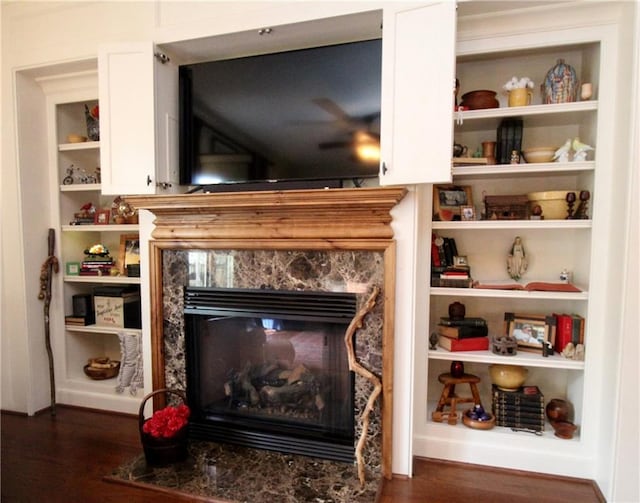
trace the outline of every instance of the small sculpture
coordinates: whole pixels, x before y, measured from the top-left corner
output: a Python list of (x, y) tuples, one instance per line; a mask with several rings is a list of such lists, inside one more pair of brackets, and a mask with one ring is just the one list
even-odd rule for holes
[(430, 344), (429, 349), (432, 350), (437, 350), (438, 341), (439, 337), (437, 332), (432, 332), (429, 337), (429, 342)]
[(514, 239), (510, 252), (507, 258), (507, 270), (510, 277), (516, 281), (520, 279), (526, 271), (528, 266), (525, 250), (520, 237), (519, 236)]
[(569, 156), (572, 144), (571, 139), (567, 139), (567, 140), (554, 154), (552, 159), (556, 162), (569, 162)]
[(579, 196), (580, 202), (576, 211), (572, 218), (575, 219), (588, 219), (587, 210), (588, 206), (588, 202), (590, 198), (590, 192), (586, 190), (581, 190)]
[(579, 162), (586, 161), (588, 151), (592, 151), (595, 149), (589, 145), (582, 143), (578, 137), (573, 139), (572, 148), (574, 152), (573, 157), (573, 162)]

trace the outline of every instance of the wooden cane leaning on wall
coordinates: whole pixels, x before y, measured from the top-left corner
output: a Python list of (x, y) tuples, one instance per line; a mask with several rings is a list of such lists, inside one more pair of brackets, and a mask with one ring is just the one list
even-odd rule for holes
[(44, 300), (44, 320), (45, 342), (49, 365), (49, 369), (51, 401), (51, 414), (53, 417), (56, 413), (55, 388), (54, 363), (50, 335), (50, 326), (49, 311), (51, 299), (51, 293), (52, 273), (58, 273), (59, 269), (59, 264), (58, 259), (54, 256), (55, 240), (55, 230), (50, 228), (48, 232), (48, 255), (41, 268), (40, 279), (40, 290), (38, 296), (39, 300)]

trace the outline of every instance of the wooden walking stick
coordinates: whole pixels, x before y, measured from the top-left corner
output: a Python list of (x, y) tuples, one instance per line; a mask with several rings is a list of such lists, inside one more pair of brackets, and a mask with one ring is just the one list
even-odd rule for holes
[(48, 232), (48, 256), (41, 268), (40, 279), (40, 291), (37, 298), (44, 301), (44, 318), (45, 340), (46, 347), (49, 363), (49, 367), (51, 402), (51, 415), (55, 416), (56, 412), (55, 393), (55, 387), (54, 364), (50, 336), (50, 328), (49, 311), (51, 299), (51, 293), (52, 273), (58, 273), (59, 269), (59, 264), (57, 259), (54, 255), (55, 239), (55, 230), (50, 228)]

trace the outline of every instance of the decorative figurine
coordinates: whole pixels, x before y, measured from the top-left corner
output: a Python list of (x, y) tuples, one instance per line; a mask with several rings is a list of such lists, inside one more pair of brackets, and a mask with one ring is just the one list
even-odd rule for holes
[(569, 162), (569, 156), (571, 148), (571, 139), (567, 139), (565, 143), (554, 153), (552, 160), (556, 162)]
[(437, 350), (438, 341), (439, 337), (437, 332), (432, 332), (429, 337), (429, 342), (430, 344), (429, 349), (432, 350)]
[(520, 279), (526, 271), (528, 266), (525, 250), (520, 237), (519, 236), (514, 239), (510, 252), (507, 258), (507, 270), (510, 277), (516, 281)]
[(587, 153), (595, 149), (589, 145), (582, 143), (578, 137), (573, 139), (572, 148), (574, 152), (573, 157), (573, 162), (579, 162), (586, 161)]
[(579, 194), (579, 198), (580, 202), (572, 219), (588, 219), (587, 210), (588, 206), (588, 202), (590, 198), (590, 192), (586, 190), (582, 190)]
[(576, 197), (575, 192), (567, 192), (565, 199), (567, 203), (567, 215), (566, 219), (571, 219), (573, 218), (574, 206), (576, 199)]

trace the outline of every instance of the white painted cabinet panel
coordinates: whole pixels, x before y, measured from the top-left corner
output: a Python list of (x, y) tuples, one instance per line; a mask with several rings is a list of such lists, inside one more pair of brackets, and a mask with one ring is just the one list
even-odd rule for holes
[(175, 187), (178, 178), (177, 167), (177, 105), (177, 68), (169, 62), (162, 63), (154, 58), (154, 45), (150, 42), (107, 45), (101, 48), (99, 56), (99, 89), (101, 112), (101, 151), (102, 191), (106, 194), (149, 194), (166, 191), (171, 183)]
[(446, 182), (451, 180), (451, 154), (453, 139), (452, 116), (455, 81), (455, 60), (456, 14), (454, 2), (443, 2), (421, 7), (386, 7), (383, 16), (383, 65), (381, 135), (382, 151), (380, 184), (385, 185)]

